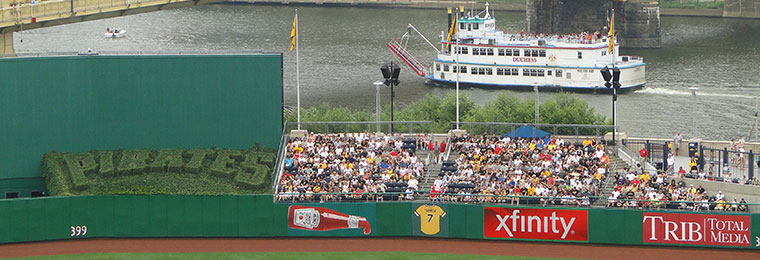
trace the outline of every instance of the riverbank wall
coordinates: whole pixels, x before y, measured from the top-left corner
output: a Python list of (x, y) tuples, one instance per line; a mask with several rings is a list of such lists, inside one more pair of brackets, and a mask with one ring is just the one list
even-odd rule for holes
[[(464, 6), (468, 9), (473, 3), (483, 4), (475, 1), (415, 0), (230, 0), (224, 3), (245, 4), (274, 5), (296, 5), (335, 6), (350, 6), (373, 7), (399, 7), (429, 9), (436, 9), (455, 8), (458, 6)], [(724, 10), (720, 9), (690, 9), (668, 8), (660, 8), (660, 16), (685, 16), (708, 17), (724, 17)], [(525, 4), (515, 3), (489, 3), (490, 7), (498, 11), (515, 12), (525, 12), (526, 8)]]

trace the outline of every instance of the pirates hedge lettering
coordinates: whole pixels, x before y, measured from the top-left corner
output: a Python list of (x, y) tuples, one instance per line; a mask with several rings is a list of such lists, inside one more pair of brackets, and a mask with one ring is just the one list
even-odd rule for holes
[(264, 151), (256, 148), (245, 150), (213, 149), (190, 149), (94, 151), (78, 153), (65, 153), (49, 152), (42, 157), (43, 172), (49, 192), (53, 195), (122, 194), (226, 194), (259, 193), (267, 190), (276, 153), (269, 151)]

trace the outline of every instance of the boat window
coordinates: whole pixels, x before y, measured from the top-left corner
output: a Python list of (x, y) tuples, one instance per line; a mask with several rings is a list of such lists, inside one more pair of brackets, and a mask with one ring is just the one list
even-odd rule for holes
[(489, 39), (489, 45), (495, 45), (496, 44), (496, 40), (494, 39)]
[(460, 69), (460, 73), (467, 73), (467, 67), (465, 66), (461, 66)]
[(561, 79), (562, 75), (562, 70), (556, 70), (556, 74), (555, 72), (556, 77), (560, 77)]
[(435, 67), (436, 71), (440, 71), (440, 64), (437, 64), (436, 62)]
[(522, 70), (523, 72), (523, 76), (529, 76), (529, 71), (528, 70), (530, 69), (524, 69)]
[(538, 50), (533, 50), (532, 49), (531, 54), (533, 57), (538, 57), (539, 55), (539, 54)]
[(493, 69), (491, 68), (486, 68), (486, 75), (493, 75)]
[(468, 24), (468, 31), (471, 31), (472, 29), (472, 24)]
[(552, 76), (552, 70), (547, 70), (547, 76)]
[(566, 77), (567, 79), (571, 79), (571, 74), (569, 71), (567, 74), (566, 72)]
[(466, 28), (466, 24), (464, 23), (460, 23), (460, 28), (461, 30), (465, 30)]
[(519, 69), (515, 68), (512, 68), (512, 75), (517, 76), (519, 76)]
[(445, 72), (448, 72), (449, 70), (449, 65), (448, 64), (444, 64), (443, 68)]
[(530, 57), (530, 50), (526, 49), (525, 48), (523, 55), (523, 56)]
[(480, 29), (479, 28), (479, 23), (474, 23), (473, 25), (473, 29), (476, 30)]
[(602, 51), (602, 55), (601, 53), (602, 56), (606, 56), (607, 52), (606, 51)]
[(498, 56), (505, 56), (506, 52), (506, 50), (504, 49), (498, 49)]
[(487, 54), (488, 56), (492, 56), (494, 55), (494, 51), (493, 48), (488, 48), (487, 50)]
[(544, 75), (544, 71), (543, 69), (539, 69), (538, 71), (537, 69), (537, 76), (543, 77)]
[(582, 59), (582, 52), (580, 51), (577, 52), (578, 56), (578, 59)]
[(546, 57), (546, 50), (540, 50), (539, 52), (539, 56), (542, 57)]
[(471, 74), (476, 75), (478, 74), (478, 68), (476, 67), (472, 67), (471, 70)]

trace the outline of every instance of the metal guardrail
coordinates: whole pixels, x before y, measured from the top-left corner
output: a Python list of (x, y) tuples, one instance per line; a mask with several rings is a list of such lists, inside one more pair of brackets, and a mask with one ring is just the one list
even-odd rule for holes
[(281, 138), (276, 160), (273, 166), (272, 181), (272, 192), (275, 193), (277, 192), (277, 185), (279, 185), (281, 174), (284, 168), (284, 160), (285, 156), (289, 139), (286, 133), (284, 125), (283, 130), (281, 134)]
[[(576, 142), (581, 141), (587, 138), (598, 138), (613, 130), (613, 126), (609, 125), (593, 125), (571, 124), (543, 124), (521, 123), (489, 122), (460, 122), (460, 129), (464, 129), (473, 134), (506, 134), (513, 131), (518, 128), (524, 126), (531, 126), (544, 131), (548, 132), (553, 136), (560, 136), (567, 141)], [(456, 122), (451, 122), (452, 129), (456, 127)]]
[[(361, 193), (318, 193), (306, 194), (302, 193), (295, 195), (291, 193), (283, 193), (273, 194), (275, 201), (284, 203), (297, 202), (327, 202), (331, 201), (350, 202), (364, 202), (368, 201), (383, 202), (412, 201), (426, 201), (476, 204), (517, 205), (550, 207), (557, 206), (568, 207), (591, 208), (594, 201), (605, 201), (615, 205), (606, 207), (615, 208), (645, 209), (660, 210), (721, 211), (715, 208), (721, 206), (725, 209), (728, 205), (729, 212), (735, 204), (737, 209), (744, 204), (746, 208), (745, 212), (760, 208), (760, 203), (703, 202), (699, 201), (674, 201), (627, 199), (613, 199), (603, 196), (590, 196), (583, 198), (572, 198), (552, 196), (534, 196), (498, 195), (488, 194), (462, 194), (448, 193), (438, 194), (425, 191), (409, 192)], [(707, 210), (703, 209), (703, 205), (707, 205)], [(694, 208), (696, 205), (699, 209)]]
[[(377, 126), (380, 126), (381, 132), (388, 133), (391, 128), (393, 124), (393, 133), (423, 133), (429, 131), (421, 131), (424, 129), (429, 129), (432, 125), (432, 121), (333, 121), (311, 122), (306, 122), (302, 121), (301, 124), (302, 128), (314, 133), (345, 133), (374, 132)], [(297, 129), (297, 122), (287, 122), (285, 129), (288, 131)]]

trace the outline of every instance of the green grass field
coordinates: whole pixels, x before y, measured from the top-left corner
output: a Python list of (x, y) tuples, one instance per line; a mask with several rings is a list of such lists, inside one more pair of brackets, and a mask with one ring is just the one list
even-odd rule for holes
[(31, 259), (50, 260), (73, 259), (81, 260), (94, 259), (118, 260), (125, 259), (175, 259), (179, 260), (192, 259), (196, 260), (215, 259), (285, 259), (300, 260), (304, 259), (317, 260), (350, 259), (373, 259), (396, 260), (406, 259), (421, 260), (444, 260), (467, 259), (492, 259), (521, 260), (550, 259), (555, 260), (559, 258), (542, 258), (503, 256), (468, 255), (450, 254), (415, 253), (405, 252), (317, 252), (311, 253), (297, 252), (271, 252), (259, 253), (244, 252), (240, 253), (98, 253), (63, 255), (21, 258), (15, 259)]

